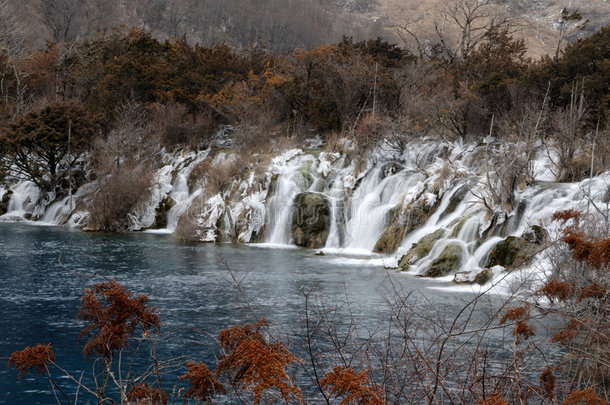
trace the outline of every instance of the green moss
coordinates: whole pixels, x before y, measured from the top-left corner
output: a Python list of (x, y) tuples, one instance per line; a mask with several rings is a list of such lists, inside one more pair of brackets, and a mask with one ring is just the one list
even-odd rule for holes
[(402, 208), (402, 204), (398, 204), (386, 215), (386, 229), (374, 247), (374, 251), (378, 253), (383, 253), (387, 254), (395, 251), (402, 240), (405, 232), (406, 222), (400, 220), (400, 216)]
[(545, 229), (537, 225), (532, 225), (522, 234), (521, 238), (525, 239), (532, 243), (541, 244), (545, 243), (548, 238), (548, 234)]
[(418, 242), (414, 244), (408, 252), (403, 256), (399, 262), (399, 268), (402, 270), (408, 269), (409, 265), (413, 264), (422, 258), (428, 255), (438, 240), (444, 237), (446, 232), (442, 229), (438, 229), (438, 230), (421, 238)]
[(3, 215), (7, 213), (11, 197), (13, 193), (13, 191), (9, 189), (3, 195), (1, 200), (0, 201), (0, 215)]
[(277, 185), (277, 181), (279, 177), (279, 174), (273, 174), (270, 180), (268, 192), (268, 197), (273, 196), (276, 191)]
[(540, 247), (539, 243), (534, 243), (522, 238), (511, 236), (499, 242), (495, 245), (490, 253), (485, 267), (489, 268), (498, 265), (508, 268), (513, 268), (518, 266), (529, 260), (539, 251)]
[(308, 192), (297, 194), (294, 201), (293, 218), (291, 228), (294, 243), (299, 246), (311, 248), (321, 248), (326, 242), (330, 227), (330, 204), (327, 198), (323, 194)]
[(459, 269), (462, 261), (462, 246), (458, 243), (451, 243), (446, 246), (438, 257), (432, 262), (430, 266), (423, 275), (426, 277), (441, 277)]
[(171, 197), (167, 197), (161, 201), (155, 211), (155, 226), (154, 224), (155, 229), (167, 228), (167, 214), (171, 208), (176, 204)]

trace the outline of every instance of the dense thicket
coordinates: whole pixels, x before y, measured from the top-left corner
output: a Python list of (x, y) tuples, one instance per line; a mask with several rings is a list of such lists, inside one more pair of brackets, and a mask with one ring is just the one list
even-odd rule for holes
[[(29, 53), (4, 50), (0, 55), (2, 149), (5, 174), (16, 161), (23, 164), (10, 174), (34, 180), (49, 190), (61, 181), (57, 167), (70, 167), (97, 137), (105, 139), (121, 120), (126, 104), (137, 104), (148, 110), (144, 135), (170, 148), (180, 144), (205, 147), (221, 125), (231, 124), (250, 134), (240, 138), (245, 148), (263, 148), (275, 136), (292, 137), (314, 130), (325, 136), (337, 134), (354, 139), (363, 151), (369, 145), (381, 141), (400, 150), (410, 137), (426, 135), (477, 140), (490, 133), (515, 139), (539, 140), (556, 139), (559, 145), (557, 179), (570, 180), (585, 172), (582, 168), (572, 171), (573, 155), (596, 128), (605, 130), (610, 99), (610, 26), (568, 46), (562, 56), (534, 61), (526, 57), (526, 43), (512, 38), (509, 25), (493, 23), (483, 26), (483, 34), (467, 52), (451, 53), (440, 35), (439, 44), (417, 55), (379, 38), (360, 42), (347, 37), (338, 43), (293, 51), (286, 55), (276, 54), (261, 44), (237, 50), (224, 43), (208, 46), (190, 44), (186, 37), (162, 42), (146, 31), (135, 29), (100, 33), (80, 39), (49, 42), (46, 47)], [(77, 143), (69, 154), (64, 136), (40, 137), (40, 130), (30, 127), (39, 113), (63, 105), (78, 105), (92, 125), (86, 132), (79, 131), (79, 119), (73, 118)], [(34, 139), (62, 149), (32, 168), (25, 162), (34, 155), (24, 140)], [(53, 130), (67, 132), (67, 118)]]

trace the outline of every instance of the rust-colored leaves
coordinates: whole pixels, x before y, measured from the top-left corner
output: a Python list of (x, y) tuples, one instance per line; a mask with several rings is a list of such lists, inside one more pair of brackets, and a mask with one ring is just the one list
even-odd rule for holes
[(235, 326), (220, 332), (219, 342), (224, 354), (220, 357), (217, 367), (217, 374), (226, 376), (237, 389), (251, 390), (254, 396), (254, 404), (259, 403), (263, 391), (272, 389), (277, 390), (285, 401), (290, 401), (291, 398), (300, 398), (301, 394), (300, 390), (294, 386), (284, 369), (296, 361), (296, 357), (288, 351), (281, 342), (269, 342), (264, 332), (268, 325), (266, 318), (255, 323), (242, 326)]
[(19, 372), (19, 376), (22, 377), (33, 370), (37, 374), (39, 373), (44, 374), (47, 372), (47, 368), (50, 363), (54, 362), (55, 356), (51, 344), (44, 345), (38, 344), (32, 347), (26, 347), (25, 350), (13, 352), (8, 361), (8, 366), (14, 366)]
[(81, 337), (86, 336), (90, 338), (85, 345), (83, 350), (86, 356), (94, 354), (110, 357), (115, 350), (126, 347), (128, 343), (128, 338), (132, 336), (138, 326), (144, 332), (151, 330), (159, 330), (160, 324), (156, 309), (147, 306), (148, 297), (144, 295), (133, 297), (131, 292), (114, 280), (108, 282), (97, 284), (91, 288), (85, 290), (85, 295), (81, 298), (82, 304), (77, 318), (84, 320), (87, 324), (81, 332)]
[(227, 392), (224, 387), (210, 371), (204, 363), (199, 363), (187, 362), (186, 364), (188, 368), (188, 372), (179, 378), (188, 380), (190, 386), (184, 394), (184, 398), (190, 398), (205, 402), (210, 402), (215, 394), (219, 393), (223, 394)]
[(321, 381), (321, 385), (326, 389), (330, 389), (331, 396), (338, 398), (344, 397), (340, 404), (345, 405), (352, 403), (356, 403), (366, 405), (381, 405), (385, 404), (380, 391), (378, 387), (369, 381), (368, 373), (365, 369), (357, 372), (351, 367), (336, 366), (331, 372), (327, 373)]

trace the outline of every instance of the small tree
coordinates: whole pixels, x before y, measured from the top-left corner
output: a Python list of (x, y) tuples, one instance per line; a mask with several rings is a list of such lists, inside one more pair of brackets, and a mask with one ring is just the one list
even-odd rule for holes
[(46, 192), (62, 189), (62, 181), (66, 180), (82, 154), (88, 150), (97, 128), (96, 119), (82, 107), (76, 104), (52, 104), (41, 109), (32, 111), (10, 126), (8, 130), (0, 135), (0, 148), (4, 155), (2, 163), (6, 171), (15, 178), (32, 181), (42, 190)]

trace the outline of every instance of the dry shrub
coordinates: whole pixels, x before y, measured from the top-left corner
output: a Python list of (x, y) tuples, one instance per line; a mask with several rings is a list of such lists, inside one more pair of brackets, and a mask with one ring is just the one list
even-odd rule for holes
[(510, 403), (502, 398), (500, 394), (496, 394), (477, 404), (478, 405), (510, 405)]
[(89, 228), (111, 231), (127, 231), (130, 225), (128, 215), (138, 204), (148, 199), (152, 193), (153, 177), (152, 170), (146, 166), (134, 167), (130, 165), (123, 165), (111, 174), (100, 180), (100, 185), (89, 206)]
[[(567, 374), (577, 380), (583, 381), (582, 386), (598, 386), (600, 392), (608, 397), (608, 378), (610, 367), (610, 323), (608, 317), (610, 309), (608, 272), (610, 268), (610, 239), (605, 231), (599, 229), (599, 218), (573, 210), (555, 212), (552, 219), (559, 222), (561, 235), (560, 239), (563, 243), (556, 246), (549, 256), (554, 266), (553, 270), (554, 274), (539, 292), (558, 301), (562, 306), (554, 310), (565, 318), (563, 328), (554, 334), (552, 341), (565, 345), (570, 354), (567, 358)], [(585, 390), (577, 394), (587, 396)], [(577, 401), (563, 403), (582, 403)]]
[(166, 405), (168, 401), (167, 400), (167, 394), (160, 388), (151, 386), (147, 383), (141, 383), (135, 385), (131, 388), (127, 394), (127, 398), (130, 404), (135, 405)]
[(253, 392), (254, 404), (258, 404), (264, 390), (276, 390), (286, 403), (301, 399), (301, 391), (292, 382), (285, 369), (297, 361), (296, 357), (280, 342), (269, 341), (265, 332), (269, 325), (266, 319), (262, 319), (256, 323), (231, 327), (220, 332), (218, 340), (223, 353), (219, 359), (216, 371), (217, 375), (224, 375), (237, 390), (247, 390)]
[(93, 354), (110, 358), (115, 350), (125, 348), (128, 344), (128, 338), (132, 337), (138, 327), (145, 333), (150, 330), (159, 330), (160, 322), (156, 309), (148, 306), (148, 297), (144, 295), (134, 296), (115, 280), (106, 282), (97, 284), (90, 288), (85, 290), (85, 294), (81, 297), (81, 307), (77, 317), (85, 321), (86, 325), (80, 333), (81, 337), (85, 336), (89, 338), (84, 347), (83, 351), (86, 356)]
[(181, 145), (188, 146), (194, 148), (202, 146), (207, 146), (211, 140), (218, 126), (218, 119), (211, 110), (207, 109), (196, 114), (190, 113), (185, 105), (179, 104), (172, 103), (164, 105), (155, 104), (150, 107), (153, 118), (150, 126), (152, 131), (158, 134), (161, 143), (168, 148), (172, 148)]
[(583, 390), (576, 390), (570, 393), (568, 397), (562, 402), (562, 405), (608, 405), (608, 401), (604, 400), (604, 399), (597, 395), (593, 388), (587, 388)]
[(554, 391), (556, 383), (556, 378), (550, 366), (546, 366), (541, 374), (540, 379), (540, 384), (547, 396), (552, 402), (554, 398)]
[(374, 115), (369, 113), (363, 116), (357, 123), (353, 132), (353, 136), (360, 149), (369, 149), (374, 145), (380, 142), (390, 131), (391, 126), (389, 118), (379, 114)]
[(504, 314), (500, 320), (501, 325), (509, 321), (517, 321), (525, 319), (529, 316), (529, 307), (526, 305), (524, 305), (519, 307), (513, 308), (509, 310)]
[(535, 294), (546, 296), (552, 303), (556, 299), (562, 301), (566, 300), (572, 296), (572, 287), (570, 283), (566, 281), (561, 280), (556, 277), (551, 277)]
[(187, 362), (186, 364), (188, 368), (188, 372), (179, 378), (188, 380), (190, 386), (183, 395), (185, 399), (190, 398), (205, 402), (210, 402), (213, 397), (218, 393), (222, 394), (226, 393), (226, 389), (224, 387), (212, 373), (204, 363), (199, 363)]
[(337, 398), (343, 397), (340, 403), (342, 405), (347, 405), (352, 403), (356, 403), (366, 405), (382, 405), (386, 403), (382, 398), (382, 394), (379, 387), (369, 382), (369, 372), (365, 370), (357, 372), (351, 367), (336, 366), (320, 380), (321, 386), (326, 389), (330, 389), (330, 396)]
[(55, 356), (51, 344), (44, 345), (38, 344), (32, 347), (26, 347), (25, 350), (13, 352), (8, 361), (8, 366), (14, 366), (19, 372), (19, 376), (20, 378), (33, 371), (37, 374), (46, 374), (48, 366), (55, 361)]

